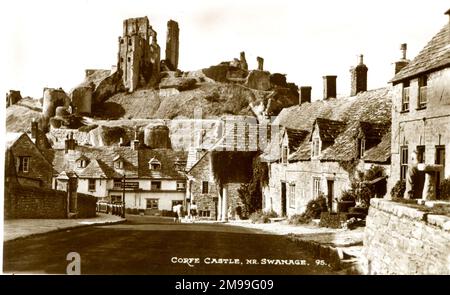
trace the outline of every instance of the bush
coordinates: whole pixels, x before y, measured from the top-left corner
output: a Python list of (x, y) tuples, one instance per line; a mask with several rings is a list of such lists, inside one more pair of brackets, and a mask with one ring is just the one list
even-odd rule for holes
[(355, 194), (353, 190), (344, 190), (341, 195), (340, 199), (338, 200), (343, 201), (350, 201), (355, 202), (356, 198)]
[(440, 182), (439, 193), (439, 199), (444, 200), (450, 200), (450, 177)]
[(82, 127), (78, 128), (78, 131), (83, 132), (88, 132), (98, 127), (98, 125), (94, 124), (93, 125), (89, 125), (81, 126)]
[(310, 223), (312, 219), (319, 219), (322, 212), (326, 212), (328, 211), (327, 202), (326, 198), (321, 193), (317, 199), (310, 200), (307, 205), (306, 208), (305, 212), (301, 214), (296, 214), (292, 216), (289, 219), (289, 223), (292, 224), (306, 224)]
[(405, 190), (406, 190), (406, 184), (404, 180), (399, 180), (394, 186), (391, 190), (390, 194), (392, 199), (398, 199), (403, 198)]
[(300, 214), (298, 214), (292, 215), (289, 219), (289, 224), (297, 225), (300, 224), (309, 224), (312, 220), (312, 218), (304, 213)]
[(279, 216), (273, 211), (267, 212), (263, 212), (259, 210), (250, 215), (249, 219), (253, 222), (251, 223), (268, 223), (270, 222), (270, 218), (274, 218)]

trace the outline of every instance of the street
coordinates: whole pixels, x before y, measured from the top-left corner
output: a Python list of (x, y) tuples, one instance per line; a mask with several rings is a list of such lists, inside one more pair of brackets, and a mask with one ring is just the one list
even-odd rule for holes
[(67, 254), (73, 252), (79, 253), (81, 260), (81, 274), (255, 274), (332, 274), (333, 272), (327, 265), (293, 243), (281, 236), (267, 234), (257, 230), (221, 224), (183, 224), (173, 224), (172, 219), (127, 215), (127, 222), (123, 224), (87, 227), (45, 234), (4, 243), (4, 273), (14, 273), (65, 274), (67, 265), (71, 262), (66, 260)]

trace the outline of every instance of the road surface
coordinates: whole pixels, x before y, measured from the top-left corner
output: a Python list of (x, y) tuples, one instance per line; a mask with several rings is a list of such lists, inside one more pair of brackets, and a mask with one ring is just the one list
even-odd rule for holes
[(175, 224), (169, 219), (127, 215), (127, 223), (107, 226), (95, 226), (50, 233), (4, 243), (4, 273), (33, 273), (64, 274), (69, 263), (66, 258), (69, 252), (77, 252), (80, 256), (80, 266), (81, 274), (329, 274), (333, 273), (329, 267), (316, 259), (310, 254), (282, 236), (271, 235), (256, 230), (222, 224)]

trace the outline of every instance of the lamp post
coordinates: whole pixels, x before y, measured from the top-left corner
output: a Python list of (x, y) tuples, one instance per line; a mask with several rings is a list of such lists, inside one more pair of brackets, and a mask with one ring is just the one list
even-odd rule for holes
[(122, 212), (121, 217), (124, 218), (125, 218), (125, 183), (126, 179), (125, 174), (123, 174), (122, 193)]

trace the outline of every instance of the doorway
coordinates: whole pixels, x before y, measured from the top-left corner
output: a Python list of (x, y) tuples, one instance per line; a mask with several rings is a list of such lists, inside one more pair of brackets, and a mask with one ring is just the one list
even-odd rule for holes
[(440, 196), (440, 185), (441, 181), (445, 179), (445, 146), (436, 146), (436, 157), (435, 164), (439, 164), (443, 166), (443, 169), (436, 173), (436, 195), (439, 196)]
[(281, 182), (281, 216), (284, 217), (285, 217), (287, 212), (286, 211), (287, 202), (286, 201), (286, 184), (285, 182)]
[(332, 212), (334, 195), (334, 180), (328, 179), (327, 182), (327, 201), (329, 212)]

